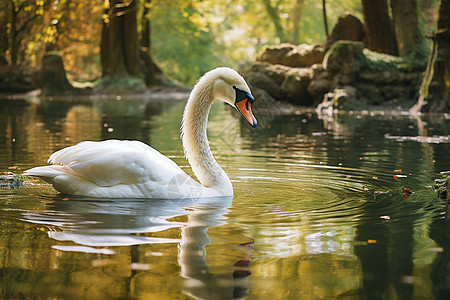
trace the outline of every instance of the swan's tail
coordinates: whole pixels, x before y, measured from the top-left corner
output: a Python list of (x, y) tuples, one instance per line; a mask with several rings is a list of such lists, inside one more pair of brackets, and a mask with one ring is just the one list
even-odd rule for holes
[(89, 191), (97, 187), (92, 182), (81, 176), (66, 166), (57, 164), (53, 164), (55, 165), (42, 166), (29, 169), (23, 172), (23, 175), (30, 176), (38, 177), (51, 184), (52, 184), (55, 189), (64, 194), (78, 194), (79, 190)]
[(57, 177), (61, 175), (67, 175), (67, 171), (65, 167), (60, 165), (50, 165), (46, 166), (42, 166), (29, 169), (23, 172), (23, 175), (30, 176), (38, 177), (50, 183)]

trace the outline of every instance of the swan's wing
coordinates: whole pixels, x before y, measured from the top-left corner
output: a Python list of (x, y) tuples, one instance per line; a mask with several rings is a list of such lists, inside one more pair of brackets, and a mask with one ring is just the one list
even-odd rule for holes
[(171, 160), (154, 149), (147, 145), (138, 141), (129, 141), (110, 140), (99, 142), (83, 142), (73, 146), (65, 148), (56, 152), (50, 156), (48, 163), (56, 165), (64, 165), (80, 175), (87, 178), (98, 186), (104, 187), (122, 184), (126, 185), (140, 183), (148, 181), (158, 182), (169, 176), (174, 176), (183, 171)]

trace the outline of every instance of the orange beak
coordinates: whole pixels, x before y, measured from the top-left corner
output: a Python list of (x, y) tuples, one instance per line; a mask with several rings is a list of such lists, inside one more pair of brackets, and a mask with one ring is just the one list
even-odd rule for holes
[(252, 112), (251, 107), (251, 103), (248, 98), (245, 99), (235, 103), (235, 105), (236, 107), (243, 116), (249, 123), (252, 127), (253, 128), (255, 128), (257, 125), (257, 121)]

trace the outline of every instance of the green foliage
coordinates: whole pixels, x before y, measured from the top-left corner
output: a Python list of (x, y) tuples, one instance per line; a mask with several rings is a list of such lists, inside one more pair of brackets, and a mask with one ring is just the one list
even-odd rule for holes
[(220, 64), (221, 60), (216, 54), (217, 45), (210, 29), (211, 25), (201, 7), (193, 1), (153, 1), (150, 10), (152, 33), (151, 39), (152, 43), (152, 53), (156, 61), (168, 76), (182, 83), (191, 85), (197, 80), (199, 75)]
[[(253, 60), (266, 44), (275, 44), (283, 42), (277, 35), (274, 24), (271, 22), (263, 0), (229, 0), (205, 1), (183, 0), (173, 1), (153, 0), (150, 6), (150, 15), (152, 30), (152, 54), (159, 65), (169, 76), (185, 84), (193, 84), (198, 77), (206, 71), (219, 65), (225, 65), (233, 67), (239, 67)], [(302, 43), (313, 43), (325, 40), (321, 6), (321, 2), (309, 0), (302, 1), (298, 35), (298, 40)], [(340, 15), (346, 12), (352, 13), (361, 18), (361, 12), (360, 1), (350, 0), (328, 0), (327, 4), (329, 24), (333, 26)], [(292, 19), (298, 0), (279, 0), (270, 1), (280, 15), (282, 29), (289, 38), (294, 32)]]
[[(289, 41), (295, 41), (299, 43), (315, 43), (325, 40), (321, 1), (310, 0), (164, 0), (137, 0), (138, 18), (142, 18), (143, 12), (151, 22), (151, 54), (165, 74), (183, 84), (192, 85), (198, 77), (211, 68), (224, 65), (238, 68), (252, 61), (265, 45)], [(15, 26), (24, 28), (16, 42), (18, 46), (18, 64), (37, 66), (45, 50), (52, 49), (60, 51), (63, 55), (65, 67), (70, 78), (85, 81), (93, 81), (101, 76), (100, 55), (100, 42), (103, 23), (108, 21), (111, 16), (105, 14), (105, 9), (109, 4), (109, 0), (0, 0), (0, 52), (10, 63), (11, 59), (11, 34), (13, 26), (11, 15), (7, 13), (13, 4), (17, 5), (17, 22)], [(363, 20), (360, 0), (326, 0), (329, 29), (330, 33), (340, 15), (348, 12)], [(426, 19), (435, 8), (436, 0), (420, 0), (421, 6), (427, 13), (423, 15), (424, 25), (428, 26), (434, 21)], [(274, 23), (269, 14), (267, 4), (279, 15), (278, 33)], [(424, 46), (416, 55), (423, 57), (428, 55)], [(138, 31), (142, 31), (140, 19)], [(281, 39), (279, 32), (283, 33)]]

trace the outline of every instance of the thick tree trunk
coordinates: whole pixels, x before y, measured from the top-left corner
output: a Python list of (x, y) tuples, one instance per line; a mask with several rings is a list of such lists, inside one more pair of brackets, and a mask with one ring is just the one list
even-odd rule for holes
[(139, 51), (139, 46), (137, 28), (136, 0), (129, 2), (118, 0), (112, 0), (110, 9), (108, 13), (109, 17), (109, 22), (105, 23), (103, 29), (101, 47), (101, 58), (103, 73), (103, 77), (121, 78), (129, 76), (134, 77), (143, 77), (140, 64)]
[(389, 17), (388, 6), (386, 0), (362, 0), (362, 7), (364, 15), (367, 37), (367, 45), (369, 49), (379, 52), (394, 55), (398, 54), (395, 32)]
[(415, 47), (420, 43), (422, 38), (420, 34), (419, 26), (418, 22), (417, 5), (417, 0), (391, 0), (390, 2), (393, 19), (393, 22), (397, 39), (399, 55), (406, 56), (414, 51)]
[(410, 113), (425, 112), (441, 112), (450, 110), (450, 0), (441, 0), (439, 10), (438, 29), (433, 32), (430, 36), (433, 40), (433, 48), (419, 94), (418, 102), (410, 109)]

